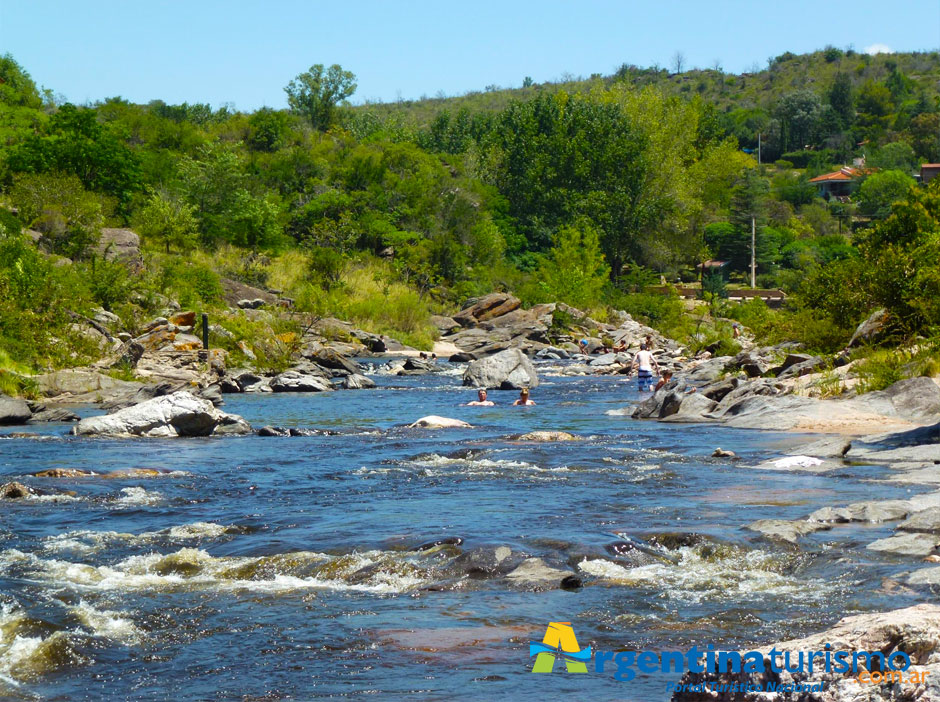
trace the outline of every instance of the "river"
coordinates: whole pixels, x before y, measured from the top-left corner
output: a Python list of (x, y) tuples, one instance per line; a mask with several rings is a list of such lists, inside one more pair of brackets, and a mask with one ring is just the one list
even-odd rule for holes
[[(520, 699), (665, 700), (676, 673), (643, 674), (621, 683), (609, 673), (568, 674), (559, 660), (552, 675), (532, 674), (528, 642), (541, 640), (549, 622), (570, 622), (582, 649), (685, 650), (693, 645), (732, 648), (758, 641), (777, 641), (821, 630), (846, 614), (906, 606), (925, 598), (882, 583), (913, 564), (864, 546), (892, 532), (892, 525), (847, 525), (805, 537), (799, 549), (774, 545), (742, 527), (757, 518), (799, 518), (820, 507), (909, 496), (920, 488), (881, 483), (885, 469), (858, 465), (824, 475), (758, 471), (747, 466), (778, 455), (800, 437), (710, 426), (640, 422), (606, 413), (637, 400), (634, 383), (611, 377), (561, 377), (548, 371), (529, 408), (510, 407), (516, 393), (492, 391), (493, 409), (459, 406), (473, 397), (455, 373), (413, 377), (376, 376), (378, 389), (317, 394), (227, 395), (224, 409), (253, 423), (321, 429), (317, 436), (155, 440), (95, 440), (67, 437), (65, 424), (35, 429), (43, 438), (0, 438), (0, 473), (43, 489), (75, 491), (73, 497), (4, 501), (0, 524), (0, 696), (11, 699), (96, 700)], [(504, 577), (468, 577), (459, 556), (482, 546), (501, 546), (576, 570), (585, 582), (581, 589), (533, 591), (511, 585)], [(674, 560), (630, 568), (603, 550), (619, 534), (668, 544)], [(107, 471), (155, 467), (160, 477), (33, 478), (28, 475), (52, 467)], [(400, 426), (430, 413), (467, 420), (473, 429), (413, 430)], [(570, 431), (584, 440), (561, 443), (517, 442), (510, 436), (539, 429)], [(427, 542), (457, 535), (464, 544), (413, 551)], [(709, 457), (716, 446), (736, 451), (739, 461)]]

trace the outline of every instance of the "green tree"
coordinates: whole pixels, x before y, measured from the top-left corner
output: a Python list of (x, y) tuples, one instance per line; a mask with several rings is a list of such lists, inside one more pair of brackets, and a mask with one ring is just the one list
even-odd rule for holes
[(861, 213), (877, 217), (884, 217), (889, 214), (893, 203), (904, 198), (915, 183), (914, 179), (905, 173), (897, 170), (890, 170), (875, 173), (869, 176), (861, 185), (855, 197), (859, 204)]
[(326, 69), (323, 64), (315, 64), (307, 71), (300, 74), (285, 87), (290, 108), (295, 112), (306, 117), (314, 128), (320, 131), (326, 131), (331, 125), (334, 119), (337, 104), (353, 95), (357, 87), (355, 75), (335, 64)]
[(290, 119), (285, 113), (268, 108), (261, 108), (249, 117), (249, 132), (246, 142), (251, 149), (257, 151), (272, 152), (276, 151), (286, 144), (288, 138)]
[(183, 251), (192, 249), (195, 244), (198, 231), (198, 223), (193, 206), (158, 192), (152, 192), (146, 204), (136, 215), (136, 226), (143, 236), (164, 242), (166, 253), (170, 253), (170, 247), (174, 246)]
[(854, 120), (855, 114), (854, 93), (851, 81), (847, 73), (839, 72), (836, 76), (827, 96), (831, 108), (838, 120), (839, 126), (843, 129), (849, 128)]
[(868, 79), (859, 91), (856, 103), (858, 112), (857, 122), (868, 140), (875, 140), (879, 138), (890, 123), (891, 115), (895, 109), (892, 100), (890, 90), (883, 84)]
[(888, 143), (874, 152), (867, 160), (867, 165), (884, 170), (898, 170), (908, 174), (917, 168), (917, 159), (913, 149), (908, 143), (901, 141)]
[(782, 150), (786, 152), (792, 149), (798, 150), (815, 143), (818, 135), (819, 122), (822, 112), (822, 106), (818, 96), (810, 90), (800, 90), (784, 95), (778, 102), (775, 110), (775, 114), (780, 123)]
[(601, 248), (598, 231), (587, 221), (582, 220), (571, 226), (561, 228), (554, 238), (554, 245), (543, 259), (538, 272), (540, 283), (549, 299), (565, 302), (575, 307), (584, 308), (597, 304), (600, 294), (610, 275), (610, 271)]

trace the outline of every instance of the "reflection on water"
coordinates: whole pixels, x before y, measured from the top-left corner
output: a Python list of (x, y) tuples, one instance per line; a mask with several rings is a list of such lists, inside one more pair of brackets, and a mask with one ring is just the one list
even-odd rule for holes
[[(668, 649), (708, 643), (725, 646), (797, 636), (826, 626), (850, 611), (904, 606), (922, 596), (880, 584), (912, 566), (863, 549), (865, 544), (891, 532), (892, 526), (843, 526), (807, 537), (799, 549), (772, 545), (741, 526), (760, 518), (796, 519), (820, 507), (869, 499), (877, 468), (859, 467), (826, 476), (749, 471), (747, 465), (776, 455), (793, 438), (708, 426), (661, 425), (608, 414), (635, 399), (635, 388), (624, 379), (551, 376), (533, 394), (537, 408), (510, 408), (515, 392), (492, 392), (496, 408), (461, 407), (472, 395), (453, 373), (420, 378), (378, 377), (378, 390), (308, 395), (227, 396), (226, 410), (244, 415), (253, 424), (338, 430), (310, 437), (100, 441), (65, 438), (63, 426), (38, 429), (57, 440), (6, 438), (0, 448), (0, 473), (62, 496), (48, 494), (6, 505), (0, 520), (0, 697), (18, 699), (269, 699), (376, 696), (404, 699), (499, 698), (544, 699), (547, 692), (604, 698), (666, 700), (665, 676), (641, 676), (627, 685), (599, 676), (529, 675), (528, 640), (541, 639), (548, 621), (571, 621), (582, 647)], [(507, 577), (514, 568), (537, 558), (547, 567), (577, 576), (582, 586), (566, 588)], [(469, 430), (410, 430), (402, 426), (430, 413), (473, 423)], [(571, 431), (579, 441), (544, 443), (513, 441), (512, 436), (535, 430)], [(48, 468), (75, 468), (111, 477), (32, 478), (28, 475)], [(617, 537), (639, 540), (652, 556), (608, 548)], [(910, 497), (909, 489), (879, 484), (877, 498)], [(718, 445), (743, 457), (734, 463), (709, 457)]]

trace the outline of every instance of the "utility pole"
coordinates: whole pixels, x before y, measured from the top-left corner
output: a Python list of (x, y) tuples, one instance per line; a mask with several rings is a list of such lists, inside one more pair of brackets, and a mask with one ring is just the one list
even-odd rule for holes
[(752, 226), (751, 249), (751, 288), (756, 289), (756, 228), (755, 217), (752, 215)]
[(758, 136), (758, 161), (759, 167), (761, 164), (761, 134), (759, 131)]

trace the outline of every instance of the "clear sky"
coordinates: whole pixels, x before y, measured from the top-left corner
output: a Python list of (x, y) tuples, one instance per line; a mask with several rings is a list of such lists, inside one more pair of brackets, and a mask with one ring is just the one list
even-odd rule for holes
[(623, 63), (670, 66), (677, 51), (684, 53), (687, 67), (712, 67), (717, 60), (726, 71), (742, 72), (788, 50), (798, 54), (831, 45), (860, 51), (879, 46), (896, 51), (933, 50), (940, 47), (940, 3), (934, 0), (823, 2), (819, 0), (704, 0), (636, 2), (629, 0), (474, 0), (354, 0), (347, 2), (305, 0), (0, 0), (0, 52), (10, 52), (38, 83), (73, 102), (84, 103), (118, 95), (131, 101), (206, 102), (215, 107), (230, 103), (240, 110), (287, 106), (283, 86), (314, 63), (339, 64), (357, 74), (359, 87), (353, 102), (458, 94), (492, 85), (515, 88), (529, 75), (538, 83), (571, 75), (609, 74)]

